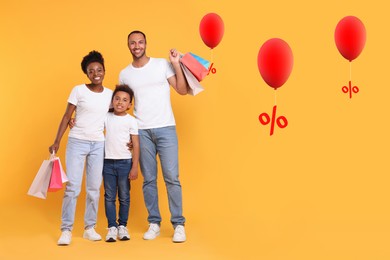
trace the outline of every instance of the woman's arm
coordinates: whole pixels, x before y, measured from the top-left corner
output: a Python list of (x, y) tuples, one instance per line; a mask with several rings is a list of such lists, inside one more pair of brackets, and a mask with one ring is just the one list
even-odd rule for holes
[(68, 124), (72, 116), (72, 115), (76, 108), (76, 106), (72, 104), (68, 103), (66, 110), (64, 114), (60, 123), (54, 143), (49, 147), (49, 152), (52, 153), (56, 153), (58, 152), (61, 140), (68, 126)]

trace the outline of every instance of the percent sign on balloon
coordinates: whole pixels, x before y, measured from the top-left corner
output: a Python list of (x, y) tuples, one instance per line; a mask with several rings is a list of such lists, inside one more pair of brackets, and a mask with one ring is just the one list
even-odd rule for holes
[(345, 86), (342, 87), (342, 91), (345, 93), (349, 93), (349, 97), (352, 98), (352, 91), (353, 93), (357, 93), (359, 92), (359, 88), (357, 86), (353, 86), (352, 88), (352, 84), (350, 80), (349, 83), (349, 87)]
[(275, 122), (280, 128), (284, 128), (287, 127), (288, 123), (286, 117), (282, 116), (276, 117), (276, 112), (277, 108), (276, 104), (273, 108), (273, 109), (271, 117), (266, 113), (261, 113), (259, 116), (259, 120), (262, 125), (266, 125), (270, 123), (271, 123), (270, 132), (270, 136), (272, 136), (274, 132)]
[(210, 73), (210, 71), (213, 75), (214, 74), (216, 73), (216, 69), (217, 68), (213, 67), (214, 62), (213, 64), (212, 62), (208, 69), (208, 74), (207, 75), (211, 74)]

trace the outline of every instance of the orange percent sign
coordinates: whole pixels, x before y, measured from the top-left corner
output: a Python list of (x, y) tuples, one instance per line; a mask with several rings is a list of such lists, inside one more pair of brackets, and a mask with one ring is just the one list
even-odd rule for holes
[(208, 69), (208, 74), (207, 75), (211, 74), (210, 73), (211, 71), (213, 75), (214, 74), (216, 73), (216, 68), (213, 67), (213, 63), (212, 62)]
[(349, 87), (345, 86), (342, 87), (342, 91), (345, 93), (346, 93), (350, 92), (349, 93), (350, 98), (352, 98), (352, 91), (353, 93), (357, 93), (359, 92), (359, 88), (357, 86), (353, 86), (352, 88), (352, 84), (350, 80), (349, 83)]
[(270, 136), (272, 136), (274, 132), (275, 122), (280, 128), (284, 128), (287, 127), (288, 123), (286, 117), (282, 116), (276, 117), (276, 111), (277, 107), (276, 104), (273, 108), (271, 119), (270, 116), (266, 113), (261, 113), (259, 116), (259, 120), (262, 125), (266, 125), (270, 123), (271, 123), (270, 132)]

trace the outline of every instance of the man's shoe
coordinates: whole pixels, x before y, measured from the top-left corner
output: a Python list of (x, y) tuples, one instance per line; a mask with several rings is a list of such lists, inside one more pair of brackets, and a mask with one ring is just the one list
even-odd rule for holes
[(159, 225), (154, 223), (151, 223), (150, 222), (148, 231), (144, 233), (143, 238), (143, 239), (148, 240), (152, 240), (156, 238), (160, 233), (160, 229)]
[(174, 231), (173, 239), (173, 242), (178, 243), (185, 242), (186, 240), (186, 238), (185, 229), (183, 225), (177, 225)]
[(130, 239), (130, 235), (129, 235), (127, 227), (126, 227), (122, 225), (121, 224), (118, 228), (118, 235), (120, 240), (123, 241), (128, 240)]
[(101, 236), (95, 231), (94, 227), (87, 229), (84, 231), (83, 238), (93, 241), (97, 241), (101, 240)]
[(59, 245), (69, 245), (71, 241), (72, 233), (70, 231), (66, 230), (64, 230), (61, 235), (57, 243)]
[(116, 242), (117, 237), (118, 233), (118, 229), (114, 226), (109, 228), (108, 227), (108, 232), (106, 236), (106, 240), (104, 241), (109, 242)]

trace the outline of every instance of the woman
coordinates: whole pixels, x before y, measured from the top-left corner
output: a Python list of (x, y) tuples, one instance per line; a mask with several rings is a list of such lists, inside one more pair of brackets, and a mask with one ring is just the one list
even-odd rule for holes
[(75, 124), (69, 132), (66, 153), (66, 170), (69, 181), (66, 186), (63, 199), (62, 208), (62, 220), (61, 229), (62, 233), (57, 245), (69, 245), (71, 241), (71, 232), (73, 228), (77, 199), (80, 193), (84, 169), (84, 165), (86, 165), (86, 207), (84, 220), (85, 226), (83, 237), (92, 241), (96, 241), (101, 240), (101, 236), (95, 231), (100, 193), (100, 188), (102, 181), (102, 174), (104, 155), (104, 121), (111, 102), (112, 90), (106, 88), (102, 85), (105, 73), (104, 60), (101, 54), (96, 51), (92, 51), (84, 57), (81, 63), (82, 70), (87, 76), (90, 81), (90, 84), (82, 84), (74, 87), (69, 96), (66, 110), (58, 129), (54, 144), (49, 147), (49, 152), (58, 152), (62, 136), (67, 128), (69, 121), (72, 117), (74, 111), (76, 115)]

